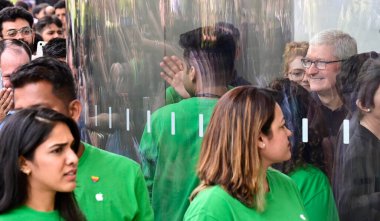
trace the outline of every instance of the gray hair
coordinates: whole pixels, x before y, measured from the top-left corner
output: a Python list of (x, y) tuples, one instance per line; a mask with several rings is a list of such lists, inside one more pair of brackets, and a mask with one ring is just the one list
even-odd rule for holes
[(316, 34), (310, 41), (310, 45), (328, 45), (333, 47), (333, 56), (334, 56), (338, 59), (346, 59), (356, 54), (357, 54), (357, 45), (356, 41), (353, 37), (348, 34), (338, 30), (325, 30)]

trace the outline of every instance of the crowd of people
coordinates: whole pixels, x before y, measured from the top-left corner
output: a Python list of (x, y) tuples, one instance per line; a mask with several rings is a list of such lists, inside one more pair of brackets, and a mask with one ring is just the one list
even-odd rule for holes
[(266, 86), (258, 86), (244, 78), (248, 73), (239, 73), (235, 67), (241, 49), (239, 30), (231, 24), (222, 22), (188, 31), (179, 36), (179, 44), (183, 51), (183, 56), (165, 56), (160, 64), (162, 72), (158, 73), (169, 86), (166, 90), (166, 105), (156, 110), (147, 121), (133, 159), (106, 151), (82, 140), (79, 126), (83, 105), (79, 98), (77, 81), (66, 61), (66, 36), (67, 29), (65, 0), (32, 5), (27, 1), (18, 1), (15, 5), (8, 1), (0, 1), (0, 68), (1, 72), (0, 115), (0, 220), (100, 220), (248, 220), (369, 221), (380, 220), (380, 58), (377, 52), (358, 53), (356, 40), (347, 33), (337, 30), (325, 30), (318, 33), (307, 42), (288, 42), (284, 47), (282, 72)]

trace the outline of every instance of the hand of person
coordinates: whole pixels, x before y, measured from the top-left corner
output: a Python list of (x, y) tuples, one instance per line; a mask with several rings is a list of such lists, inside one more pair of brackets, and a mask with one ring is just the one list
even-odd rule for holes
[(6, 116), (9, 111), (13, 106), (13, 92), (11, 88), (2, 88), (0, 92), (0, 121), (4, 120)]
[(160, 66), (163, 70), (164, 71), (160, 73), (160, 75), (167, 83), (171, 85), (180, 96), (184, 98), (190, 98), (190, 94), (186, 91), (182, 78), (184, 73), (184, 65), (182, 60), (175, 56), (165, 56), (162, 62), (160, 62)]

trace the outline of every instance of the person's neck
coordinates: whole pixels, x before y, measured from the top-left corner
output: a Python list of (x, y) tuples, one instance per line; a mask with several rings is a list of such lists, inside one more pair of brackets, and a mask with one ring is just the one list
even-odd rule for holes
[(202, 88), (198, 90), (195, 92), (195, 96), (197, 97), (212, 98), (219, 98), (225, 94), (228, 90), (228, 88), (224, 86), (220, 86), (218, 87), (214, 87)]
[(371, 117), (367, 115), (368, 116), (362, 116), (364, 117), (360, 120), (360, 124), (367, 129), (372, 133), (380, 140), (380, 121), (377, 119), (373, 117)]
[(340, 98), (336, 90), (332, 90), (326, 93), (318, 93), (318, 96), (322, 104), (331, 110), (333, 110), (333, 111), (339, 108), (343, 105), (343, 103)]
[(25, 203), (26, 206), (37, 211), (44, 212), (49, 212), (54, 210), (56, 192), (48, 191), (41, 191), (36, 190), (32, 191), (28, 191), (28, 197)]

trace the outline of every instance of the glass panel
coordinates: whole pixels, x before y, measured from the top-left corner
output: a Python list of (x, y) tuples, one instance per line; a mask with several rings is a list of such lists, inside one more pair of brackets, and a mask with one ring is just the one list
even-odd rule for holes
[[(210, 30), (225, 29), (234, 33), (236, 47), (234, 71), (236, 81), (228, 81), (229, 89), (241, 84), (251, 84), (263, 87), (270, 86), (279, 90), (279, 100), (289, 127), (293, 131), (292, 144), (293, 161), (297, 161), (298, 157), (306, 163), (313, 163), (298, 151), (311, 151), (325, 166), (313, 165), (324, 180), (325, 187), (328, 191), (332, 184), (339, 211), (344, 218), (349, 212), (345, 208), (356, 212), (355, 216), (370, 217), (371, 221), (379, 219), (379, 163), (379, 151), (371, 147), (362, 159), (362, 170), (350, 169), (346, 165), (351, 162), (346, 157), (357, 157), (355, 147), (350, 143), (357, 130), (364, 130), (355, 104), (362, 77), (370, 72), (368, 60), (375, 60), (380, 50), (379, 38), (380, 28), (380, 6), (376, 0), (266, 0), (121, 0), (117, 1), (97, 0), (67, 0), (69, 14), (68, 59), (78, 82), (78, 92), (84, 107), (80, 123), (83, 139), (103, 149), (132, 158), (146, 167), (146, 161), (153, 162), (154, 166), (158, 163), (165, 169), (161, 174), (163, 180), (168, 179), (169, 184), (152, 201), (157, 216), (174, 217), (169, 202), (173, 197), (177, 197), (175, 203), (181, 206), (177, 215), (180, 220), (189, 203), (187, 199), (198, 183), (194, 170), (198, 157), (201, 142), (205, 134), (211, 113), (215, 102), (191, 102), (178, 96), (160, 76), (163, 57), (176, 55), (183, 62), (176, 68), (183, 68), (181, 73), (191, 73), (192, 64), (183, 54), (183, 49), (179, 44), (180, 35), (200, 27), (203, 35), (213, 37)], [(312, 37), (328, 29), (336, 29), (348, 34), (356, 40), (358, 56), (349, 57), (356, 53), (340, 56), (331, 52), (331, 48), (320, 50), (321, 43)], [(162, 115), (159, 110), (181, 100), (190, 102), (184, 112), (193, 112), (191, 118), (181, 119), (183, 113), (172, 110)], [(328, 195), (324, 210), (333, 221), (337, 217), (333, 197)], [(273, 80), (284, 76), (299, 83), (311, 92), (301, 90), (294, 85)], [(299, 46), (303, 54), (289, 60), (282, 54)], [(371, 116), (379, 107), (368, 104), (361, 109), (361, 116)], [(374, 136), (380, 132), (366, 128), (373, 146), (379, 145)], [(283, 63), (296, 61), (294, 70), (288, 71)], [(175, 152), (179, 147), (196, 149), (191, 152)], [(155, 182), (155, 169), (151, 175), (144, 168), (145, 176), (152, 175), (150, 182)], [(293, 41), (306, 41), (300, 46), (286, 44)], [(286, 163), (275, 166), (287, 173)], [(170, 195), (174, 190), (185, 194), (180, 196)], [(314, 150), (299, 150), (297, 144), (305, 148), (317, 148)], [(347, 174), (353, 174), (355, 180), (346, 180)], [(374, 94), (366, 93), (364, 97), (373, 99)], [(317, 219), (318, 215), (310, 212), (309, 216)], [(378, 116), (371, 118), (373, 122), (379, 122)], [(209, 98), (215, 94), (201, 93)], [(319, 91), (318, 87), (323, 87), (327, 85), (327, 89)], [(346, 155), (347, 150), (353, 150), (352, 155)], [(173, 152), (167, 151), (163, 148), (174, 148)], [(155, 131), (166, 133), (155, 136)], [(181, 82), (187, 80), (181, 75)], [(323, 154), (324, 160), (318, 157)], [(347, 202), (362, 202), (357, 204)]]

